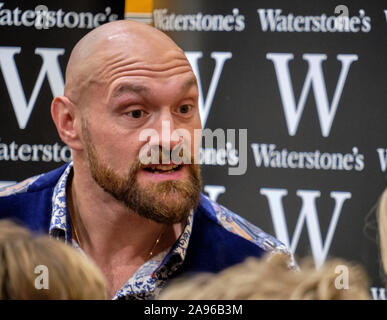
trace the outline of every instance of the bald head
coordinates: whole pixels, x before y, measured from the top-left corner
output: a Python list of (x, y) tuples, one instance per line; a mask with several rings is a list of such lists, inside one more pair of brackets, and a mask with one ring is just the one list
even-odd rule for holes
[[(153, 66), (154, 71), (163, 71), (163, 64), (167, 63), (170, 58), (174, 58), (182, 60), (186, 60), (184, 53), (170, 38), (160, 31), (150, 26), (138, 22), (126, 20), (121, 20), (108, 23), (101, 26), (88, 33), (76, 44), (71, 53), (66, 70), (65, 96), (75, 103), (82, 105), (81, 100), (87, 90), (91, 87), (105, 82), (114, 80), (113, 69), (115, 73), (122, 66), (126, 72), (140, 68), (145, 70), (149, 64)], [(188, 61), (182, 61), (184, 65)]]

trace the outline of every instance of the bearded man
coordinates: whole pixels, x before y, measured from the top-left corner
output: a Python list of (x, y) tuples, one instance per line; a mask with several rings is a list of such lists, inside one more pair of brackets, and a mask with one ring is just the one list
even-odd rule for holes
[[(64, 95), (55, 97), (52, 103), (51, 112), (60, 137), (72, 149), (73, 161), (51, 172), (27, 179), (0, 192), (0, 217), (15, 217), (32, 230), (45, 232), (76, 247), (93, 260), (105, 275), (110, 297), (114, 299), (154, 299), (170, 279), (187, 272), (216, 272), (242, 261), (249, 256), (262, 257), (266, 252), (287, 251), (283, 244), (225, 208), (211, 201), (201, 193), (200, 166), (192, 160), (200, 147), (194, 143), (188, 143), (183, 136), (173, 140), (170, 135), (161, 132), (166, 123), (170, 131), (183, 129), (192, 137), (201, 127), (198, 105), (198, 86), (192, 69), (182, 50), (165, 34), (150, 26), (130, 21), (115, 21), (94, 29), (79, 41), (72, 51), (66, 70)], [(143, 162), (140, 155), (145, 145), (151, 150), (158, 149), (167, 154), (184, 144), (191, 155), (179, 164), (172, 161), (163, 161), (159, 164)], [(157, 133), (157, 139), (142, 139), (141, 134), (149, 129)]]

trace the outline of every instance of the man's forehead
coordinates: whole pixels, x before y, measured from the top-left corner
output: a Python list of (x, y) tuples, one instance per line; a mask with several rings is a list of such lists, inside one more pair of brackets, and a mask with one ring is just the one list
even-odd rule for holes
[[(190, 68), (183, 51), (166, 35), (154, 28), (130, 21), (121, 21), (106, 24), (92, 31), (79, 41), (73, 50), (66, 69), (66, 75), (65, 94), (76, 101), (87, 89), (95, 84), (98, 86), (108, 84), (114, 81), (124, 73), (131, 76), (154, 71), (152, 76), (158, 76), (166, 71), (175, 72), (174, 67), (181, 67)], [(134, 88), (137, 92), (139, 88)]]
[(155, 29), (156, 33), (142, 32), (141, 30), (137, 32), (130, 32), (130, 30), (120, 30), (120, 32), (112, 33), (99, 38), (96, 42), (92, 44), (94, 51), (87, 50), (91, 59), (95, 56), (98, 59), (105, 59), (117, 57), (130, 57), (135, 61), (147, 63), (156, 63), (163, 59), (164, 55), (168, 59), (181, 59), (186, 58), (183, 50), (176, 45), (170, 38), (163, 34), (163, 38), (159, 36), (159, 31)]

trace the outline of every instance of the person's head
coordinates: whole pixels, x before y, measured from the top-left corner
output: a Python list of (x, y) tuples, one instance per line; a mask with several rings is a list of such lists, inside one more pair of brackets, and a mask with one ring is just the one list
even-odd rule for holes
[(101, 272), (91, 261), (73, 248), (57, 240), (52, 239), (45, 235), (35, 235), (26, 229), (8, 220), (0, 220), (0, 300), (32, 300), (36, 299), (53, 300), (71, 300), (96, 299), (101, 300), (107, 298), (104, 278)]
[(380, 198), (378, 208), (378, 223), (380, 250), (381, 257), (383, 266), (384, 272), (387, 276), (387, 189), (386, 189)]
[[(173, 160), (156, 167), (140, 161), (139, 153), (148, 147), (169, 153), (173, 150), (189, 150), (191, 158), (198, 153), (200, 141), (194, 141), (194, 130), (200, 133), (201, 127), (198, 105), (198, 87), (193, 71), (183, 51), (165, 34), (148, 25), (126, 20), (122, 20), (105, 24), (90, 32), (77, 43), (72, 52), (67, 66), (64, 96), (57, 97), (53, 100), (51, 112), (61, 138), (72, 150), (75, 170), (81, 168), (77, 174), (88, 174), (105, 191), (137, 213), (158, 222), (170, 224), (183, 221), (191, 209), (197, 206), (200, 199), (201, 182), (199, 166), (190, 159), (191, 164), (174, 165)], [(174, 137), (171, 133), (177, 129), (185, 129), (190, 137)], [(148, 133), (150, 128), (153, 134), (152, 139)]]
[[(198, 299), (219, 300), (334, 300), (359, 299), (370, 299), (366, 274), (360, 266), (352, 265), (341, 259), (329, 260), (317, 271), (312, 260), (307, 258), (300, 265), (300, 271), (289, 269), (289, 256), (282, 254), (276, 254), (263, 259), (249, 258), (244, 262), (226, 269), (217, 274), (200, 274), (189, 279), (185, 278), (179, 279), (167, 286), (158, 298), (162, 300), (194, 300)], [(345, 287), (345, 279), (338, 277), (345, 272), (343, 268), (347, 268), (348, 282), (348, 287)]]

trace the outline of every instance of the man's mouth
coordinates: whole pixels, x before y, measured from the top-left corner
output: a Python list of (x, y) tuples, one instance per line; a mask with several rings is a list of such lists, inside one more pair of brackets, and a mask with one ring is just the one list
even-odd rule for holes
[(151, 165), (144, 168), (143, 169), (149, 172), (156, 174), (163, 173), (161, 174), (166, 174), (175, 172), (180, 170), (183, 166), (183, 165), (170, 164), (168, 165), (162, 164), (160, 165)]

